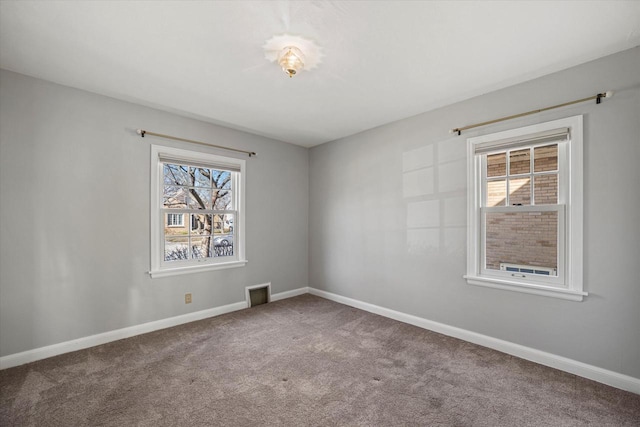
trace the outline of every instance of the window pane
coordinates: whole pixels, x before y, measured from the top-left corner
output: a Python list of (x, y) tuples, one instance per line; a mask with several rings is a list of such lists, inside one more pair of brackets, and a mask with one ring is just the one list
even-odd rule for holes
[(191, 229), (191, 235), (207, 235), (211, 234), (212, 227), (213, 223), (212, 219), (212, 215), (208, 214), (191, 214), (191, 219), (190, 223)]
[(197, 187), (204, 187), (211, 188), (210, 175), (210, 170), (205, 168), (199, 168), (191, 167), (190, 170), (191, 178), (194, 183), (193, 185)]
[(534, 191), (535, 203), (536, 205), (549, 204), (558, 204), (558, 178), (557, 174), (551, 174), (549, 175), (539, 175), (534, 177)]
[(224, 215), (214, 215), (214, 256), (218, 257), (221, 256), (233, 256), (234, 238), (234, 216), (230, 214)]
[(163, 168), (164, 174), (164, 185), (189, 185), (190, 179), (187, 166), (183, 166), (172, 164), (164, 164)]
[(214, 234), (218, 235), (219, 234), (226, 234), (233, 233), (234, 227), (234, 214), (220, 214), (218, 215), (214, 215)]
[(509, 180), (509, 203), (511, 206), (518, 205), (531, 205), (531, 194), (530, 177), (524, 178), (513, 178)]
[(487, 155), (487, 177), (506, 176), (506, 153), (498, 153), (500, 154)]
[(164, 186), (163, 191), (163, 208), (186, 208), (186, 198), (188, 190), (184, 187), (170, 186)]
[(188, 237), (165, 236), (164, 261), (172, 261), (185, 260), (189, 259)]
[(190, 209), (211, 209), (211, 189), (193, 188), (189, 190), (189, 197), (188, 201)]
[(213, 191), (213, 210), (233, 210), (231, 192), (226, 190), (221, 191)]
[(497, 180), (493, 181), (487, 181), (487, 206), (491, 207), (494, 206), (505, 206), (506, 202), (506, 180)]
[(528, 148), (523, 150), (511, 151), (510, 154), (510, 169), (509, 173), (510, 175), (526, 173), (530, 173), (530, 149)]
[(558, 256), (557, 252), (558, 212), (532, 212), (498, 213), (490, 212), (486, 214), (486, 268), (494, 270), (517, 271), (523, 273), (557, 276)]
[(212, 187), (219, 189), (231, 189), (231, 172), (227, 171), (212, 170)]
[(534, 149), (534, 171), (537, 172), (549, 171), (553, 171), (557, 170), (558, 164), (558, 144), (548, 146), (538, 147)]
[(195, 236), (191, 238), (191, 252), (192, 258), (196, 259), (203, 258), (208, 258), (212, 256), (211, 243), (211, 236)]

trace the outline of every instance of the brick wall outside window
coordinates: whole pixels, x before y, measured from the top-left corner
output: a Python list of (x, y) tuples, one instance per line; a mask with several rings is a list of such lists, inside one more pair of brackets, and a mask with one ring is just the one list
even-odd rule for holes
[[(507, 263), (550, 268), (557, 268), (558, 212), (518, 212), (508, 213), (488, 212), (486, 219), (486, 268), (498, 270), (501, 263)], [(487, 156), (487, 206), (506, 206), (506, 179), (509, 179), (509, 205), (520, 204), (524, 206), (531, 205), (558, 204), (558, 173), (539, 175), (527, 175), (516, 177), (506, 177), (506, 152)], [(558, 162), (556, 145), (534, 149), (534, 172), (556, 171)], [(530, 174), (530, 149), (510, 151), (510, 174)], [(492, 180), (491, 177), (501, 177)], [(532, 177), (534, 181), (531, 186)]]
[(516, 213), (487, 213), (486, 260), (486, 268), (498, 270), (501, 262), (551, 268), (557, 268), (557, 212), (520, 212)]

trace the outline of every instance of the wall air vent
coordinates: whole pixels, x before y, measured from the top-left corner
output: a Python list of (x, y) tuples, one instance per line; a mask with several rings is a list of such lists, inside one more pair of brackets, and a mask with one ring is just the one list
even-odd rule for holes
[(245, 288), (245, 294), (248, 308), (263, 304), (270, 302), (271, 298), (271, 282), (268, 283), (251, 286)]

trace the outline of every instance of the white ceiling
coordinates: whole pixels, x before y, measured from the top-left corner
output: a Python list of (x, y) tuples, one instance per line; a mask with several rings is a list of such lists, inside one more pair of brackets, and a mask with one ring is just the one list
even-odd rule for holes
[[(513, 1), (509, 2), (463, 1), (235, 1), (231, 2), (149, 1), (41, 1), (1, 1), (0, 6), (0, 64), (2, 68), (86, 90), (179, 113), (299, 145), (313, 146), (569, 67), (640, 44), (640, 1)], [(318, 66), (291, 79), (265, 57), (263, 46), (268, 39), (283, 32), (310, 39), (323, 50)]]

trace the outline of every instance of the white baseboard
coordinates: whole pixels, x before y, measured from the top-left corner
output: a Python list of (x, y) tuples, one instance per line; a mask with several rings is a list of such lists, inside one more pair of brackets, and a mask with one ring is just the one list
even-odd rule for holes
[[(155, 321), (89, 336), (13, 354), (0, 357), (0, 370), (13, 367), (66, 353), (83, 349), (142, 334), (220, 315), (248, 308), (246, 301), (239, 302), (204, 310)], [(303, 294), (308, 292), (308, 287), (301, 288), (272, 295), (270, 300), (275, 301)]]
[(535, 349), (452, 326), (411, 315), (321, 290), (309, 287), (309, 293), (366, 311), (456, 338), (490, 348), (537, 363), (570, 373), (640, 395), (640, 379), (636, 378), (567, 358)]
[(289, 298), (309, 293), (309, 288), (307, 287), (302, 287), (304, 288), (300, 288), (271, 295), (271, 302), (279, 301), (280, 300)]

